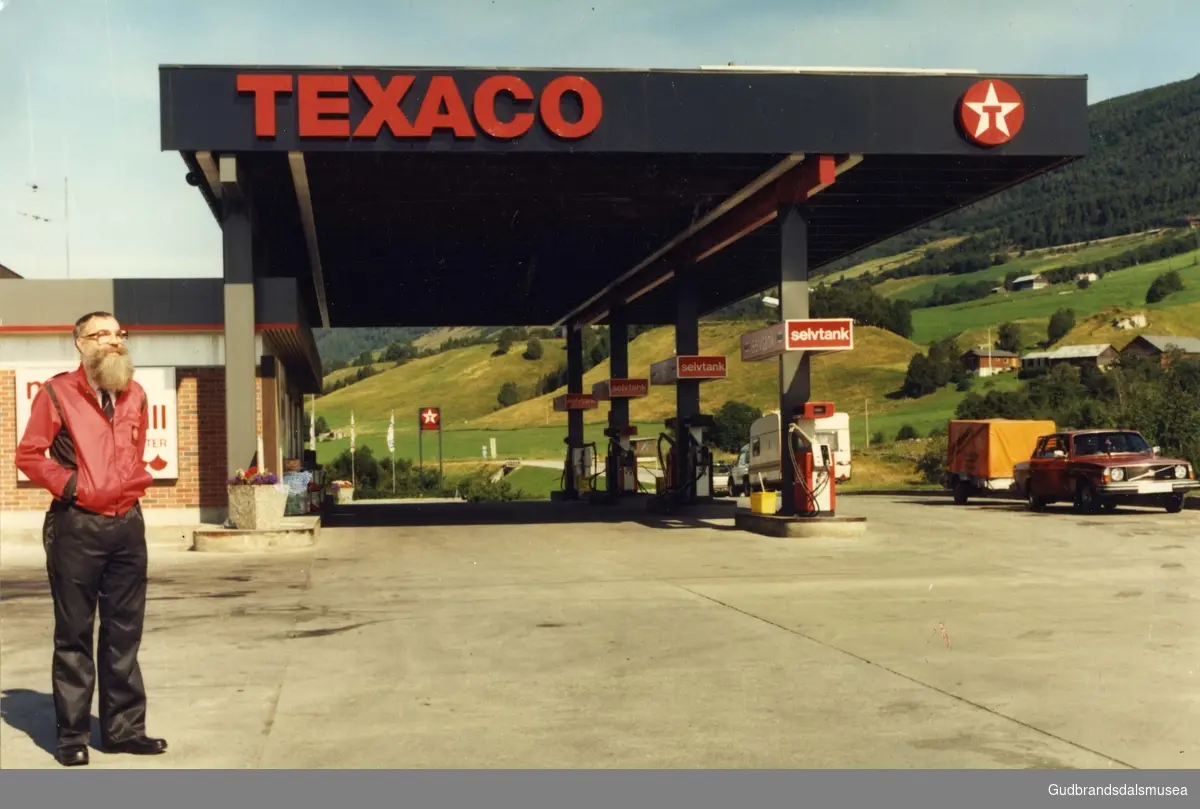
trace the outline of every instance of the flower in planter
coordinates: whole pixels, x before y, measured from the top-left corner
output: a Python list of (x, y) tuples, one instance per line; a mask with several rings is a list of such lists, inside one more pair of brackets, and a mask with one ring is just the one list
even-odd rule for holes
[(336, 480), (331, 482), (331, 488), (336, 489), (344, 489), (353, 488), (353, 483), (347, 480)]
[(228, 481), (229, 485), (268, 485), (273, 486), (279, 484), (279, 477), (272, 473), (259, 473), (256, 467), (251, 467), (244, 471), (239, 469), (235, 475)]

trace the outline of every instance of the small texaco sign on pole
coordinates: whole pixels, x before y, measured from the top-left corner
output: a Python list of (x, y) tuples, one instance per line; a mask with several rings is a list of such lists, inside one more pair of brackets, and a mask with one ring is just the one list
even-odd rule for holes
[(423, 407), (418, 409), (418, 447), (419, 469), (423, 471), (423, 432), (434, 430), (438, 431), (439, 449), (439, 470), (443, 469), (442, 454), (442, 444), (440, 407)]

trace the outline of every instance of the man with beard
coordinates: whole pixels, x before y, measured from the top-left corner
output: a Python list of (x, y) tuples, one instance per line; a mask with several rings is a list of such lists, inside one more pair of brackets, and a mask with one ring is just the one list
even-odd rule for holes
[(145, 526), (139, 500), (153, 480), (143, 461), (148, 420), (146, 393), (133, 378), (134, 369), (126, 344), (127, 334), (109, 312), (92, 312), (80, 318), (74, 326), (75, 346), (82, 360), (78, 369), (47, 379), (32, 402), (30, 418), (16, 453), (16, 466), (54, 497), (44, 523), (44, 543), (55, 618), (52, 679), (57, 726), (56, 759), (64, 766), (87, 765), (91, 704), (98, 671), (93, 656), (93, 618), (99, 607), (100, 624), (98, 646), (99, 713), (102, 747), (109, 752), (156, 754), (166, 751), (166, 741), (145, 735), (146, 695), (137, 656), (143, 631), (147, 577)]

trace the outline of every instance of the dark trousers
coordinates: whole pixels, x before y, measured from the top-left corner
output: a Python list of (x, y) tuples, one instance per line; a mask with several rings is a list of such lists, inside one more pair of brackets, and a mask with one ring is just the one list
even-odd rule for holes
[[(137, 658), (142, 636), (147, 584), (147, 552), (144, 521), (139, 506), (118, 518), (99, 515), (56, 502), (47, 514), (44, 525), (44, 543), (55, 618), (52, 678), (59, 747), (89, 743), (91, 706), (98, 673), (101, 741), (116, 744), (145, 734), (146, 692)], [(100, 619), (97, 654), (93, 658), (93, 626), (98, 606)]]

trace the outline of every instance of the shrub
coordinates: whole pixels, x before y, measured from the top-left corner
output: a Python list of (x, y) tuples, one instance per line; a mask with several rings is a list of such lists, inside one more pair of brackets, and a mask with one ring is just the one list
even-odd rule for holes
[(498, 404), (502, 407), (510, 407), (520, 402), (521, 398), (519, 390), (514, 382), (509, 381), (503, 384), (497, 396)]
[(469, 502), (488, 502), (511, 501), (519, 499), (520, 491), (514, 491), (511, 483), (503, 478), (497, 481), (491, 480), (491, 472), (485, 467), (461, 478), (457, 481), (456, 486), (460, 497)]
[(1177, 270), (1171, 270), (1156, 277), (1146, 294), (1146, 303), (1151, 304), (1161, 301), (1173, 294), (1184, 289), (1183, 282)]
[(1050, 343), (1056, 343), (1068, 334), (1075, 326), (1075, 314), (1073, 310), (1064, 308), (1057, 311), (1052, 315), (1048, 325), (1047, 335)]
[(731, 400), (721, 406), (714, 416), (714, 427), (712, 439), (715, 445), (726, 452), (737, 453), (748, 440), (752, 423), (763, 415), (761, 410), (739, 401)]
[(916, 463), (916, 470), (924, 481), (928, 483), (941, 483), (945, 474), (945, 463), (947, 447), (947, 442), (944, 436), (939, 435), (929, 441)]

